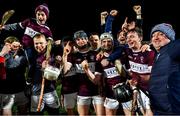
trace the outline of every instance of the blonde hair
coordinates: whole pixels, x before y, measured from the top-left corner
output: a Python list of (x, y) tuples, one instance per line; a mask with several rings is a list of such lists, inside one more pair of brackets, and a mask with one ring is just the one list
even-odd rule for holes
[(19, 42), (18, 38), (14, 36), (11, 36), (7, 37), (4, 41), (4, 43), (8, 43)]

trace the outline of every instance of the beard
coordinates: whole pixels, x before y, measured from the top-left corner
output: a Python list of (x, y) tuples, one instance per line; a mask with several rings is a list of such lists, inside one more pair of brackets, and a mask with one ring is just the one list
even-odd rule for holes
[(78, 49), (84, 49), (88, 47), (90, 45), (87, 44), (82, 46), (77, 46)]
[(101, 50), (105, 52), (108, 52), (112, 51), (112, 47), (108, 48), (103, 48), (102, 46)]

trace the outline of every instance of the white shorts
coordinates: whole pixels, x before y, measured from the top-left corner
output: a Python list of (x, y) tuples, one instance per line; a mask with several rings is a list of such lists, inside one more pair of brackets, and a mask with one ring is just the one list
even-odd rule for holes
[(107, 98), (107, 96), (104, 102), (104, 107), (110, 109), (118, 109), (119, 107), (119, 102), (115, 99)]
[(64, 104), (64, 106), (67, 110), (67, 108), (71, 109), (74, 108), (77, 102), (77, 92), (69, 94), (63, 94), (64, 98), (64, 102), (63, 100)]
[(104, 100), (103, 97), (99, 96), (92, 96), (92, 102), (95, 106), (96, 105), (100, 104), (98, 105), (102, 104), (103, 105), (104, 104)]
[(139, 89), (140, 93), (138, 94), (141, 95), (142, 100), (142, 104), (140, 100), (140, 96), (139, 95), (138, 97), (138, 105), (141, 107), (139, 108), (143, 108), (142, 105), (143, 102), (143, 105), (145, 109), (150, 109), (150, 100), (145, 94), (145, 93), (140, 90)]
[(15, 95), (13, 94), (0, 94), (0, 109), (7, 109), (11, 110), (14, 103), (14, 101)]
[(80, 105), (90, 105), (92, 100), (93, 105), (94, 104), (103, 104), (104, 102), (103, 98), (100, 96), (84, 97), (86, 96), (77, 96), (77, 104)]
[[(60, 105), (59, 98), (57, 94), (56, 89), (55, 91), (47, 93), (46, 92), (43, 96), (43, 101), (42, 102), (40, 111), (42, 111), (45, 105), (45, 103), (48, 107), (53, 108), (58, 108)], [(32, 95), (31, 98), (31, 110), (32, 112), (36, 112), (37, 111), (37, 107), (38, 105), (40, 95)]]
[(130, 101), (122, 103), (121, 102), (123, 109), (130, 110), (132, 109), (132, 100), (130, 100)]
[[(139, 91), (139, 95), (138, 93), (137, 99), (138, 107), (142, 108), (144, 107), (146, 109), (150, 109), (150, 100), (140, 89)], [(123, 107), (123, 109), (127, 109), (130, 110), (132, 106), (132, 100), (124, 103), (121, 103)], [(141, 101), (139, 100), (142, 100), (142, 104)], [(141, 95), (141, 99), (140, 98)], [(143, 107), (142, 106), (143, 104)]]

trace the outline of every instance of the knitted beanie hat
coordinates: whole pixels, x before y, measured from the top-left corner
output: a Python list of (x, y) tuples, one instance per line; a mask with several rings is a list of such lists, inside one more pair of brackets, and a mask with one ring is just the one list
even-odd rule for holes
[(175, 40), (175, 32), (173, 28), (172, 29), (172, 25), (165, 23), (160, 23), (162, 24), (158, 24), (156, 25), (152, 28), (150, 36), (152, 37), (152, 34), (155, 32), (159, 31), (165, 34), (166, 35), (168, 39), (173, 40), (171, 41)]
[(36, 14), (37, 12), (38, 11), (42, 11), (47, 15), (45, 16), (49, 17), (49, 12), (50, 12), (47, 4), (43, 3), (45, 4), (42, 4), (36, 7), (35, 12)]

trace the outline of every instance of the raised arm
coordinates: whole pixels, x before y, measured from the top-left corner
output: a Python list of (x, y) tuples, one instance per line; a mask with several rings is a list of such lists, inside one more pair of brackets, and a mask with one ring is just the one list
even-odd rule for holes
[(69, 71), (72, 66), (72, 63), (68, 62), (67, 59), (68, 59), (68, 55), (69, 55), (72, 49), (72, 46), (69, 45), (69, 41), (64, 48), (62, 59), (63, 71), (64, 75), (65, 74)]
[(100, 15), (101, 21), (101, 33), (103, 33), (105, 28), (106, 18), (108, 16), (108, 12), (107, 11), (103, 11), (103, 13), (102, 11)]
[(136, 26), (140, 28), (142, 28), (143, 23), (142, 14), (141, 6), (139, 5), (135, 5), (134, 4), (133, 9), (136, 14)]
[(105, 25), (105, 29), (104, 32), (112, 33), (112, 24), (114, 20), (114, 17), (117, 16), (118, 12), (117, 10), (111, 10), (110, 13), (110, 15), (108, 15), (107, 21)]

